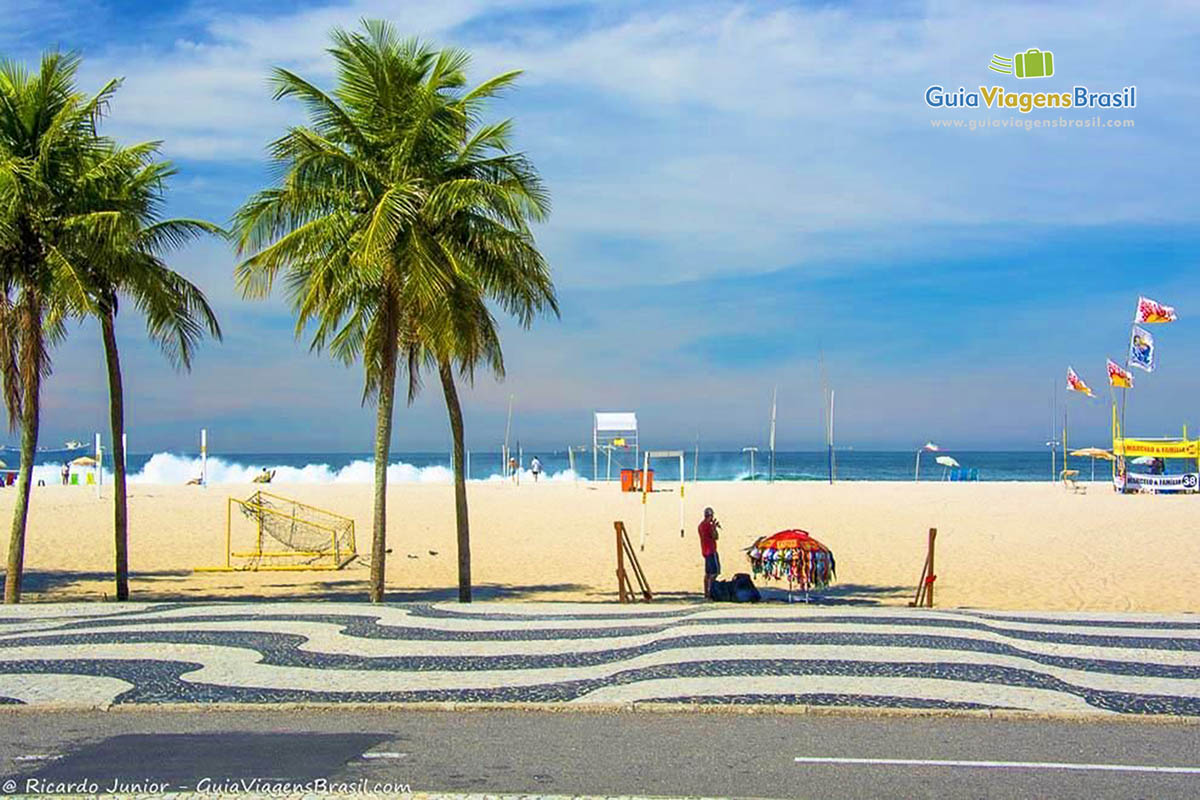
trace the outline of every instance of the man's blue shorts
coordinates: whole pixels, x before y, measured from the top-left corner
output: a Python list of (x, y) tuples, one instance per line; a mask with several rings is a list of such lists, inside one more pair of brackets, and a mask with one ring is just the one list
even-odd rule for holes
[(721, 572), (718, 554), (715, 552), (705, 557), (705, 575), (717, 575)]

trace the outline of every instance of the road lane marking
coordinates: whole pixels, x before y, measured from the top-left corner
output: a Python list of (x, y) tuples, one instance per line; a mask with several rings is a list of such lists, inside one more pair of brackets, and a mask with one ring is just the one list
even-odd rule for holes
[(795, 762), (799, 764), (910, 766), (921, 766), (996, 769), (1031, 769), (1155, 773), (1182, 774), (1200, 774), (1200, 767), (1164, 766), (1148, 765), (1039, 762), (911, 759), (850, 758), (840, 757), (795, 757)]

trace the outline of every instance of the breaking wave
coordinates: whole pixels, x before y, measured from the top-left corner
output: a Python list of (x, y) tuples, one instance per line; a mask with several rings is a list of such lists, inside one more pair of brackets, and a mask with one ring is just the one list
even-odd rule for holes
[[(326, 463), (308, 463), (301, 466), (249, 461), (245, 463), (227, 458), (210, 456), (207, 461), (207, 477), (209, 484), (249, 484), (265, 470), (274, 472), (273, 483), (284, 484), (371, 484), (374, 479), (374, 461), (367, 459), (357, 459), (337, 468)], [(128, 474), (128, 482), (138, 484), (178, 485), (187, 483), (201, 476), (201, 461), (199, 457), (160, 452), (149, 457), (141, 468)], [(388, 465), (387, 476), (389, 483), (450, 484), (453, 480), (453, 471), (447, 466), (438, 464), (417, 466), (401, 461)], [(34, 466), (34, 481), (44, 481), (48, 486), (61, 483), (62, 463), (46, 462)], [(578, 479), (575, 473), (567, 469), (556, 473), (543, 473), (540, 480), (550, 482), (568, 482)], [(73, 468), (80, 476), (80, 483), (86, 482), (86, 475), (95, 471), (90, 468)], [(481, 480), (488, 482), (500, 482), (508, 480), (499, 474), (491, 474)], [(113, 478), (110, 468), (104, 468), (103, 483), (110, 484)], [(521, 482), (533, 482), (532, 473), (527, 470), (521, 473)]]

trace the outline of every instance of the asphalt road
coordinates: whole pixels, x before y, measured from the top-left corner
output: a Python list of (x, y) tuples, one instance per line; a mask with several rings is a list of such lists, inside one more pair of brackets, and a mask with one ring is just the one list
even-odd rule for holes
[[(32, 712), (0, 713), (0, 787), (5, 791), (107, 791), (115, 786), (130, 792), (296, 789), (339, 786), (460, 792), (757, 797), (1186, 797), (1200, 796), (1200, 725), (942, 718), (659, 713), (562, 713), (511, 711), (444, 712), (333, 710), (232, 711)], [(1190, 773), (1006, 766), (1006, 762), (1196, 768)], [(989, 762), (992, 766), (875, 763), (897, 759)], [(796, 763), (796, 757), (865, 759), (869, 763)]]

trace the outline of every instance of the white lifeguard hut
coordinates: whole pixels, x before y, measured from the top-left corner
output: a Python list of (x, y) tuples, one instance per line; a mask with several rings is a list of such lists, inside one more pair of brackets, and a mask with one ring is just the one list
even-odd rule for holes
[(612, 451), (616, 448), (628, 449), (632, 448), (634, 455), (633, 465), (637, 466), (639, 453), (638, 424), (635, 412), (595, 412), (593, 427), (593, 481), (598, 480), (598, 457), (601, 450), (607, 453), (606, 481), (611, 480)]

